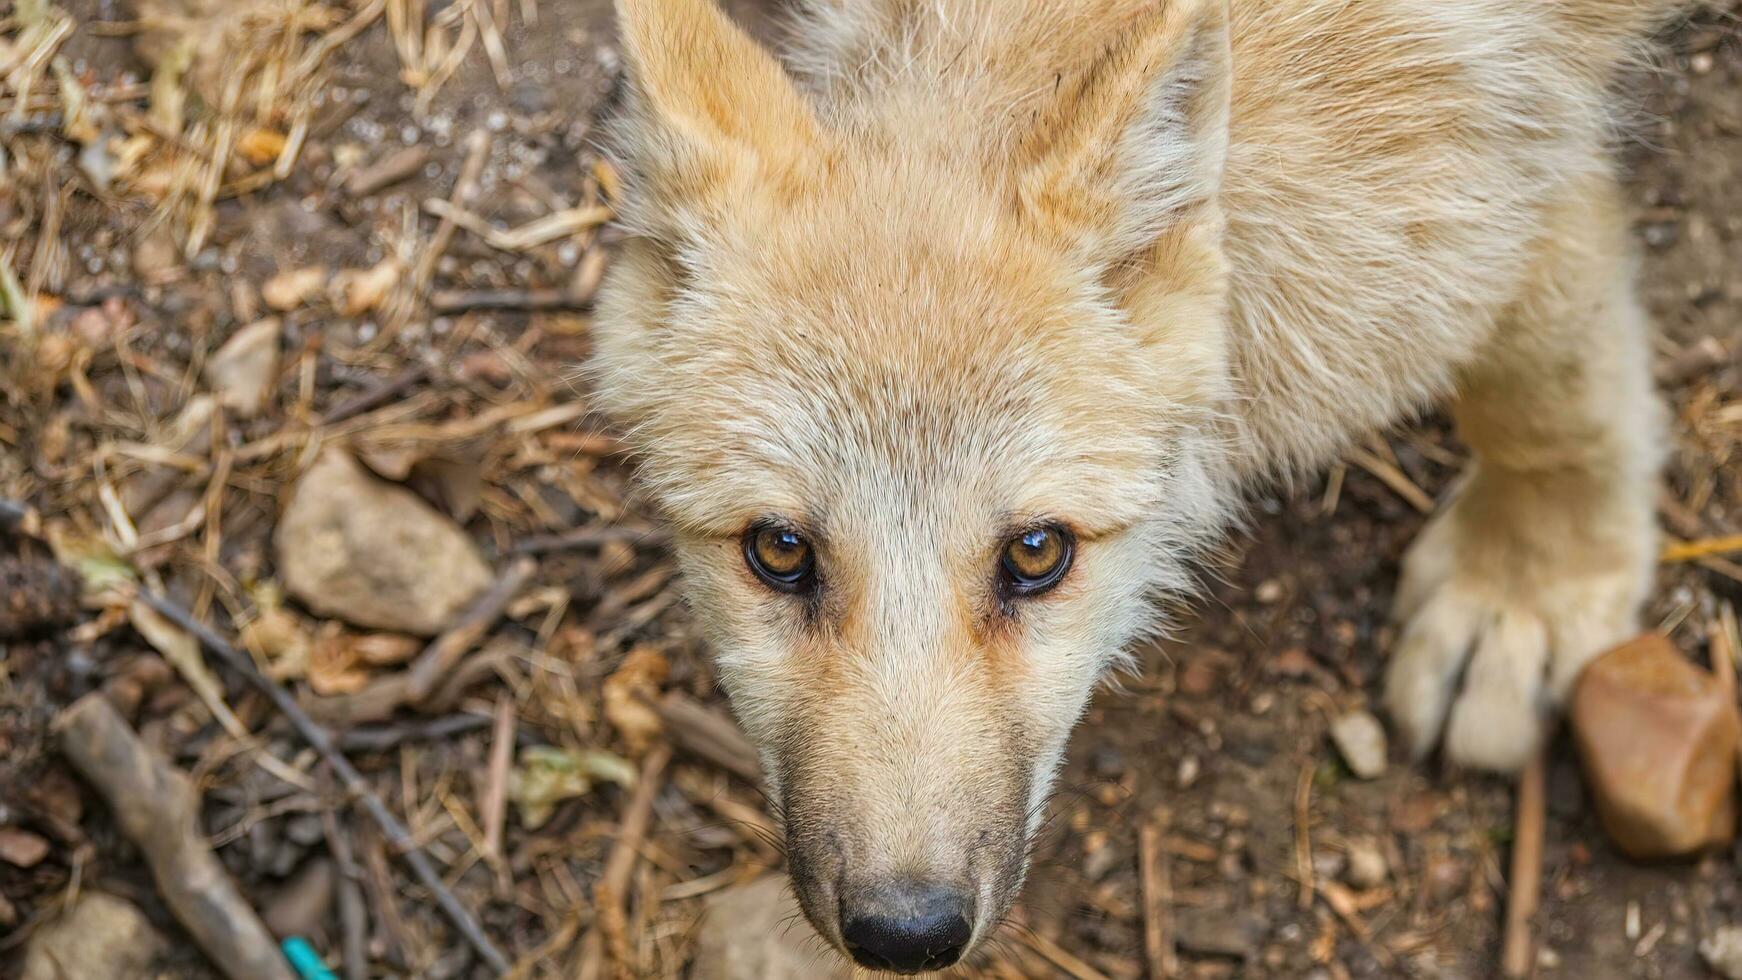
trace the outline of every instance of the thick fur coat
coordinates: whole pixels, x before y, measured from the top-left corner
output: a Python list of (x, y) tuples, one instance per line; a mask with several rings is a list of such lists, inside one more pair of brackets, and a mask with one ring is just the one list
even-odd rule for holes
[[(690, 592), (736, 710), (763, 752), (790, 840), (796, 890), (822, 937), (858, 955), (842, 924), (868, 908), (884, 915), (889, 881), (937, 881), (970, 897), (973, 946), (995, 926), (1020, 888), (1029, 840), (1069, 734), (1096, 683), (1159, 618), (1155, 597), (1189, 588), (1193, 558), (1217, 543), (1253, 482), (1311, 472), (1365, 434), (1447, 403), (1476, 461), (1405, 561), (1386, 704), (1409, 744), (1469, 765), (1507, 770), (1534, 751), (1548, 712), (1589, 657), (1632, 632), (1652, 567), (1654, 477), (1663, 441), (1628, 230), (1610, 159), (1614, 76), (1674, 0), (809, 0), (781, 58), (757, 46), (707, 0), (619, 0), (632, 98), (614, 132), (631, 238), (602, 292), (592, 376), (602, 405), (627, 428), (647, 493), (673, 524)], [(1025, 527), (1062, 527), (1076, 544), (1068, 575), (1046, 594), (1014, 601), (997, 589), (1000, 548)], [(800, 532), (815, 558), (815, 588), (803, 599), (767, 587), (745, 566), (744, 535), (771, 519)]]

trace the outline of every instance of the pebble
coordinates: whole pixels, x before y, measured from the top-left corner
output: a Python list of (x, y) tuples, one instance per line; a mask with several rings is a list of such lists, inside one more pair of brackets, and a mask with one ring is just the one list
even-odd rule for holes
[(277, 377), (280, 360), (281, 322), (274, 317), (261, 320), (236, 332), (206, 363), (204, 375), (221, 402), (243, 420), (257, 416), (268, 400)]
[(142, 913), (130, 903), (102, 892), (86, 891), (72, 909), (32, 934), (25, 956), (22, 980), (66, 980), (70, 978), (102, 978), (106, 980), (150, 980), (157, 975), (150, 965), (168, 946)]
[(1388, 744), (1383, 726), (1375, 716), (1368, 712), (1359, 710), (1345, 714), (1333, 722), (1330, 731), (1331, 737), (1340, 754), (1351, 770), (1358, 778), (1369, 780), (1376, 779), (1386, 771), (1388, 759)]
[(48, 856), (50, 849), (48, 841), (35, 833), (15, 827), (0, 827), (0, 860), (15, 867), (27, 869), (36, 866)]
[(336, 884), (336, 867), (330, 859), (316, 857), (310, 860), (285, 884), (263, 909), (262, 919), (272, 933), (282, 939), (313, 934), (326, 919), (331, 906)]
[(697, 937), (691, 976), (722, 980), (845, 980), (851, 973), (839, 956), (820, 952), (817, 941), (804, 919), (786, 877), (777, 874), (719, 892), (707, 900)]
[(1711, 674), (1689, 662), (1664, 636), (1649, 634), (1608, 652), (1587, 667), (1574, 692), (1569, 718), (1593, 800), (1605, 830), (1623, 852), (1640, 859), (1685, 856), (1732, 839), (1736, 821), (1736, 759), (1742, 732), (1732, 694), (1726, 695)]
[(1364, 890), (1379, 886), (1386, 881), (1389, 871), (1387, 859), (1377, 843), (1370, 839), (1360, 838), (1348, 842), (1346, 881), (1353, 887)]
[(1700, 955), (1712, 971), (1726, 980), (1742, 980), (1742, 925), (1725, 925), (1717, 929), (1699, 944)]
[(1248, 916), (1232, 915), (1225, 910), (1207, 909), (1180, 909), (1176, 917), (1176, 942), (1181, 950), (1200, 956), (1218, 956), (1246, 960), (1256, 955), (1264, 930), (1263, 924)]
[(337, 617), (362, 627), (427, 636), (443, 630), (455, 614), (488, 586), (493, 575), (472, 541), (456, 524), (406, 489), (371, 476), (349, 455), (330, 448), (297, 482), (274, 536), (278, 572), (288, 591), (319, 615)]

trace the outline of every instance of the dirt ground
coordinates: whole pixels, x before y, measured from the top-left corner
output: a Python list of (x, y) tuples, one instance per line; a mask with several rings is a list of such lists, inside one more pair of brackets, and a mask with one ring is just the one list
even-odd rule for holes
[[(372, 976), (490, 976), (294, 732), (232, 672), (220, 670), (215, 702), (256, 737), (252, 749), (166, 668), (121, 592), (90, 589), (104, 574), (166, 592), (232, 639), (277, 608), (313, 651), (295, 665), (253, 642), (249, 650), (322, 718), (358, 733), (349, 755), (525, 976), (576, 976), (605, 962), (628, 975), (683, 975), (704, 896), (779, 864), (756, 819), (756, 787), (614, 699), (613, 686), (719, 704), (703, 648), (674, 590), (671, 565), (626, 494), (625, 470), (572, 375), (587, 346), (587, 296), (610, 252), (611, 230), (579, 212), (608, 201), (611, 177), (594, 168), (591, 121), (618, 73), (605, 0), (320, 4), (274, 55), (291, 64), (355, 23), (302, 88), (234, 125), (190, 70), (186, 128), (166, 133), (151, 41), (170, 3), (73, 0), (63, 75), (99, 94), (113, 158), (95, 161), (65, 102), (0, 85), (0, 254), (38, 303), (38, 338), (0, 331), (0, 500), (27, 504), (28, 517), (0, 511), (0, 589), (13, 588), (15, 632), (0, 607), (0, 977), (18, 975), (32, 936), (91, 888), (128, 898), (180, 948), (157, 964), (163, 976), (209, 976), (102, 803), (52, 749), (51, 719), (83, 693), (132, 685), (134, 725), (203, 790), (202, 827), (250, 903), (295, 924), (335, 966), (344, 935), (362, 934)], [(1441, 420), (1375, 439), (1368, 461), (1256, 501), (1251, 522), (1174, 639), (1141, 652), (1142, 671), (1101, 692), (1080, 730), (1016, 925), (970, 976), (1144, 976), (1138, 834), (1161, 819), (1185, 977), (1488, 977), (1496, 973), (1514, 797), (1509, 783), (1398, 760), (1376, 781), (1353, 779), (1324, 734), (1330, 717), (1373, 703), (1390, 637), (1385, 615), (1399, 556), (1424, 519), (1411, 493), (1441, 494), (1464, 454)], [(1640, 217), (1644, 291), (1661, 328), (1659, 377), (1678, 418), (1662, 512), (1666, 533), (1685, 540), (1742, 532), (1742, 27), (1715, 13), (1671, 33), (1660, 66), (1626, 85), (1640, 109), (1622, 154)], [(329, 445), (346, 445), (378, 475), (405, 484), (469, 534), (497, 574), (527, 551), (538, 559), (504, 616), (472, 645), (440, 710), (367, 713), (357, 700), (398, 675), (406, 655), (371, 657), (359, 631), (279, 600), (273, 528), (296, 477)], [(1551, 756), (1539, 976), (1703, 978), (1698, 941), (1742, 917), (1737, 851), (1655, 866), (1622, 859), (1599, 828), (1570, 745)], [(506, 776), (491, 752), (504, 716), (518, 772), (532, 747), (604, 754), (633, 770), (676, 741), (629, 875), (625, 922), (609, 922), (594, 894), (635, 794), (606, 784), (566, 800), (536, 829), (517, 805), (492, 835)], [(228, 411), (207, 439), (176, 430), (222, 343), (271, 314), (282, 353), (259, 413)], [(1718, 557), (1663, 567), (1648, 616), (1701, 664), (1723, 604), (1742, 605), (1742, 566)], [(336, 838), (356, 849), (365, 921), (347, 928), (329, 878)], [(179, 177), (203, 151), (218, 161), (207, 208)], [(437, 91), (446, 46), (476, 30), (470, 49)], [(410, 162), (400, 180), (357, 183), (394, 155)], [(575, 221), (548, 237), (510, 234), (565, 212)], [(1378, 856), (1384, 873), (1355, 884), (1349, 862)], [(20, 38), (20, 8), (0, 7), (0, 38)], [(733, 7), (760, 32), (768, 11), (747, 0)], [(301, 775), (289, 780), (258, 764), (260, 750)], [(18, 858), (18, 833), (49, 846)], [(311, 268), (319, 271), (300, 295), (287, 280)]]

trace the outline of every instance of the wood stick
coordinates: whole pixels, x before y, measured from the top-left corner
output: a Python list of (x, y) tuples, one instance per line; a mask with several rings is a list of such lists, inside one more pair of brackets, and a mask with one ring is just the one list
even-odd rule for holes
[(1678, 563), (1731, 554), (1742, 553), (1742, 534), (1710, 538), (1687, 542), (1673, 542), (1663, 548), (1658, 558), (1661, 563)]
[(714, 764), (760, 788), (763, 784), (759, 753), (731, 717), (678, 691), (672, 691), (654, 706), (671, 737), (687, 752)]
[(618, 542), (647, 547), (662, 547), (670, 542), (670, 535), (661, 529), (649, 526), (621, 524), (581, 528), (559, 534), (530, 536), (517, 543), (513, 549), (514, 554), (535, 555), (561, 551), (594, 548)]
[(1346, 458), (1377, 478), (1407, 503), (1423, 515), (1434, 511), (1434, 499), (1416, 485), (1400, 468), (1367, 449), (1357, 447), (1347, 451)]
[(362, 872), (346, 829), (332, 809), (326, 809), (322, 815), (322, 823), (329, 850), (337, 868), (337, 894), (342, 936), (342, 970), (346, 980), (369, 980), (368, 932), (369, 922), (361, 884)]
[(485, 791), (481, 805), (484, 842), (484, 859), (493, 865), (499, 864), (503, 853), (502, 845), (506, 816), (509, 777), (515, 743), (516, 721), (515, 705), (511, 695), (505, 692), (498, 698)]
[(323, 416), (321, 420), (323, 425), (333, 425), (369, 411), (398, 397), (430, 377), (430, 369), (420, 365), (408, 369), (388, 380), (365, 391), (341, 403)]
[(89, 694), (62, 712), (54, 723), (62, 752), (107, 801), (124, 835), (140, 849), (152, 871), (159, 892), (182, 925), (222, 973), (234, 980), (295, 980), (291, 968), (254, 909), (250, 907), (208, 845), (198, 823), (199, 797), (188, 778), (147, 747), (101, 694)]
[(451, 672), (459, 660), (477, 644), (502, 615), (506, 607), (536, 571), (537, 563), (532, 558), (523, 556), (512, 561), (494, 585), (468, 607), (455, 623), (427, 646), (407, 672), (406, 694), (411, 703), (425, 703)]
[(651, 825), (654, 801), (664, 784), (664, 771), (671, 758), (671, 748), (661, 745), (652, 750), (645, 759), (632, 796), (625, 809), (616, 841), (593, 892), (597, 927), (602, 934), (604, 950), (616, 966), (618, 976), (627, 976), (630, 958), (625, 904), (632, 875), (639, 860), (639, 848)]
[(346, 179), (344, 187), (347, 194), (352, 197), (365, 197), (393, 184), (417, 174), (429, 159), (429, 150), (422, 145), (418, 144), (390, 152), (379, 160), (367, 166), (353, 171)]
[(1503, 973), (1510, 980), (1521, 980), (1531, 974), (1534, 963), (1534, 946), (1532, 925), (1539, 903), (1545, 823), (1545, 749), (1534, 756), (1520, 776), (1503, 947)]
[(591, 307), (593, 298), (561, 289), (508, 289), (504, 290), (442, 290), (434, 292), (430, 298), (431, 311), (437, 314), (446, 315), (476, 311), (523, 311), (527, 312), (584, 310)]
[(341, 750), (347, 753), (387, 751), (406, 741), (441, 740), (459, 734), (490, 726), (492, 718), (479, 714), (463, 713), (435, 719), (347, 730), (337, 734), (336, 739)]
[(1297, 783), (1295, 801), (1295, 846), (1296, 868), (1299, 886), (1297, 907), (1303, 911), (1311, 910), (1314, 899), (1314, 872), (1312, 861), (1310, 826), (1310, 808), (1313, 772), (1312, 764), (1304, 764)]
[(509, 962), (484, 933), (476, 920), (442, 880), (441, 876), (410, 834), (336, 746), (330, 732), (313, 720), (286, 690), (259, 672), (251, 660), (175, 603), (150, 591), (140, 590), (138, 597), (200, 640), (208, 650), (260, 690), (306, 742), (331, 765), (354, 800), (381, 830), (384, 837), (433, 896), (445, 915), (492, 969), (501, 974), (510, 968)]
[(1160, 845), (1169, 821), (1169, 812), (1161, 808), (1151, 820), (1145, 822), (1139, 829), (1139, 852), (1140, 882), (1144, 914), (1144, 947), (1151, 980), (1171, 980), (1178, 975), (1179, 965), (1172, 929), (1172, 906), (1173, 898), (1167, 856)]
[[(467, 153), (449, 201), (456, 208), (463, 209), (469, 207), (478, 196), (480, 182), (489, 154), (491, 138), (487, 129), (479, 128), (469, 134), (465, 143)], [(439, 220), (436, 232), (414, 268), (410, 283), (410, 295), (414, 298), (422, 295), (433, 281), (437, 265), (450, 247), (459, 225), (448, 216)]]
[(1073, 980), (1109, 980), (1106, 976), (1073, 954), (1032, 930), (1025, 930), (1016, 934), (1018, 939)]

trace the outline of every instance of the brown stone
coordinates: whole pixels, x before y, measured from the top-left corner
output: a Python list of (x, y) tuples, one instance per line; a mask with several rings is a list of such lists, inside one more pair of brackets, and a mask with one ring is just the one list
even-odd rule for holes
[(804, 919), (785, 875), (771, 875), (751, 883), (733, 887), (708, 898), (697, 936), (695, 957), (690, 976), (710, 980), (842, 980), (855, 974), (842, 957), (822, 944)]
[(1579, 680), (1572, 700), (1571, 723), (1585, 772), (1604, 827), (1623, 853), (1641, 859), (1683, 856), (1730, 841), (1735, 831), (1736, 757), (1742, 730), (1733, 698), (1725, 693), (1712, 675), (1689, 662), (1662, 635), (1650, 634), (1614, 649), (1592, 663)]
[(470, 539), (458, 526), (403, 487), (378, 480), (344, 452), (328, 449), (298, 481), (274, 536), (279, 572), (287, 591), (319, 615), (337, 617), (362, 627), (425, 637), (446, 627), (455, 614), (489, 585), (493, 576)]

